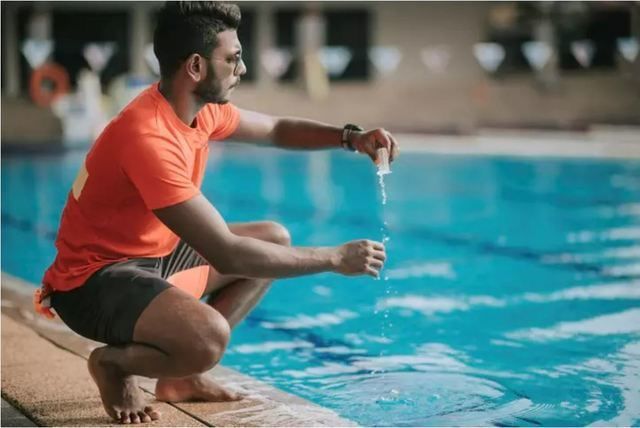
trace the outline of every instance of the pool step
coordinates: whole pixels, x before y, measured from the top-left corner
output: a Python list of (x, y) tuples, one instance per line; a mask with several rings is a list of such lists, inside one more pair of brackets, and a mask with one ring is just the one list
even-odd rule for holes
[[(86, 360), (91, 351), (100, 344), (86, 339), (72, 332), (59, 319), (49, 320), (35, 315), (31, 308), (31, 294), (33, 286), (2, 272), (2, 396), (37, 424), (43, 426), (104, 426), (112, 423), (103, 410), (96, 386), (91, 379), (86, 367)], [(230, 369), (218, 366), (210, 372), (217, 382), (232, 389), (248, 394), (247, 398), (237, 402), (227, 403), (188, 403), (170, 404), (154, 401), (155, 380), (140, 377), (140, 385), (149, 400), (163, 414), (160, 421), (143, 425), (175, 426), (357, 426), (354, 422), (341, 418), (332, 411), (280, 390)]]

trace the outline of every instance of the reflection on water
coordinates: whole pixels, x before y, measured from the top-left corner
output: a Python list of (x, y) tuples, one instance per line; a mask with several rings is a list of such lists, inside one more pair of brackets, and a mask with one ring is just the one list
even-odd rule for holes
[(498, 378), (523, 378), (518, 373), (498, 373), (477, 369), (465, 362), (471, 358), (443, 344), (433, 343), (421, 346), (414, 355), (402, 355), (383, 357), (352, 357), (349, 364), (326, 363), (299, 371), (286, 371), (286, 375), (298, 379), (307, 379), (306, 383), (324, 391), (324, 404), (337, 409), (342, 413), (357, 415), (360, 422), (366, 425), (382, 425), (378, 415), (383, 414), (397, 426), (434, 425), (507, 425), (522, 424), (547, 414), (559, 414), (561, 409), (552, 410), (553, 405), (538, 405), (502, 384)]
[(640, 239), (640, 227), (620, 227), (618, 228), (613, 228), (602, 231), (587, 230), (572, 232), (567, 235), (567, 241), (570, 243), (586, 243), (594, 241), (632, 241)]
[(358, 317), (357, 313), (347, 310), (338, 310), (333, 313), (323, 313), (312, 316), (302, 314), (292, 317), (288, 317), (280, 321), (272, 322), (262, 322), (262, 327), (269, 329), (303, 329), (317, 327), (322, 327), (339, 324), (349, 319)]
[[(593, 284), (595, 285), (573, 287), (547, 294), (537, 293), (526, 293), (500, 299), (490, 296), (462, 296), (448, 297), (436, 295), (406, 295), (381, 299), (378, 304), (379, 308), (392, 308), (407, 311), (416, 311), (426, 316), (431, 316), (441, 313), (448, 313), (456, 311), (467, 311), (475, 307), (498, 307), (513, 306), (529, 303), (545, 303), (576, 300), (640, 300), (640, 281), (631, 281), (627, 283)], [(617, 322), (618, 318), (611, 320)], [(609, 321), (608, 317), (605, 322)]]
[(431, 261), (418, 264), (414, 264), (393, 269), (388, 270), (387, 273), (388, 278), (396, 280), (427, 276), (444, 278), (453, 280), (456, 279), (456, 275), (451, 264), (452, 263), (439, 261), (437, 262)]
[(540, 341), (568, 339), (578, 335), (591, 335), (600, 336), (634, 334), (640, 334), (640, 308), (638, 309), (630, 309), (623, 312), (599, 316), (594, 318), (572, 322), (563, 322), (548, 328), (532, 328), (505, 334), (507, 338), (523, 340)]
[(504, 301), (488, 296), (473, 296), (456, 298), (433, 296), (424, 296), (408, 295), (404, 296), (384, 299), (378, 304), (382, 307), (387, 308), (398, 308), (412, 310), (420, 312), (425, 315), (430, 316), (439, 313), (447, 313), (455, 311), (465, 311), (474, 306), (492, 306), (497, 307), (506, 305)]
[[(366, 425), (380, 425), (379, 419), (371, 416), (376, 414), (386, 414), (398, 426), (435, 425), (451, 425), (456, 418), (452, 414), (463, 409), (467, 412), (472, 411), (474, 415), (467, 414), (469, 421), (473, 420), (477, 423), (483, 413), (491, 410), (487, 406), (501, 405), (519, 399), (495, 382), (467, 375), (451, 373), (432, 373), (388, 372), (381, 376), (363, 376), (356, 378), (352, 377), (344, 381), (344, 387), (337, 391), (329, 390), (335, 405), (350, 406), (343, 410), (352, 413), (363, 413), (369, 409), (374, 412), (369, 416), (363, 415), (362, 422)], [(450, 418), (442, 417), (448, 414)], [(353, 399), (359, 397), (358, 401)]]

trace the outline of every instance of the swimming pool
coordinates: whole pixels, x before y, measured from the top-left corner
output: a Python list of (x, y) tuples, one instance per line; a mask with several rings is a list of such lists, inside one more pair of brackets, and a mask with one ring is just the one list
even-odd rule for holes
[[(228, 221), (277, 220), (289, 227), (296, 245), (330, 245), (361, 237), (381, 240), (386, 221), (388, 261), (381, 280), (324, 275), (278, 281), (256, 311), (235, 332), (223, 364), (333, 409), (344, 416), (365, 425), (640, 425), (640, 162), (454, 156), (404, 153), (386, 179), (388, 202), (383, 206), (373, 166), (362, 158), (339, 152), (297, 153), (230, 145), (213, 149), (203, 190)], [(2, 161), (2, 270), (36, 283), (54, 256), (53, 240), (66, 195), (84, 155), (72, 151), (63, 155), (4, 157)]]

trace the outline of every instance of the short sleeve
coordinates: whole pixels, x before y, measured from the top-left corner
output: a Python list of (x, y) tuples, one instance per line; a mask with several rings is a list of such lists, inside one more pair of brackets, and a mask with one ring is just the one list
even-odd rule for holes
[(121, 163), (123, 171), (138, 191), (148, 209), (153, 210), (177, 204), (185, 201), (200, 193), (200, 191), (191, 180), (189, 164), (179, 145), (165, 138), (153, 136), (140, 136), (127, 142), (121, 153)]
[(230, 103), (224, 104), (211, 104), (207, 105), (208, 113), (211, 115), (213, 128), (209, 136), (209, 140), (222, 140), (228, 137), (235, 132), (238, 127), (240, 120), (240, 113), (237, 107)]

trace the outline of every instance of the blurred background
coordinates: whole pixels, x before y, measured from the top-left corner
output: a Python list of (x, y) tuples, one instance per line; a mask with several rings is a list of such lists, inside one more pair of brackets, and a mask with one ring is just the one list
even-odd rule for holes
[[(330, 408), (366, 426), (638, 426), (640, 418), (640, 2), (339, 2), (241, 2), (242, 22), (239, 33), (248, 72), (232, 99), (239, 107), (279, 115), (303, 116), (335, 124), (356, 123), (368, 128), (381, 125), (393, 132), (403, 150), (390, 175), (378, 177), (369, 159), (343, 150), (296, 152), (237, 144), (212, 144), (202, 192), (230, 223), (270, 219), (284, 224), (299, 246), (329, 246), (364, 237), (385, 242), (389, 257), (379, 281), (326, 274), (279, 281), (235, 333), (222, 364)], [(161, 2), (2, 2), (2, 186), (1, 263), (3, 291), (9, 275), (36, 285), (56, 255), (54, 242), (69, 190), (96, 135), (135, 96), (159, 78), (151, 40)]]
[[(233, 99), (238, 106), (280, 115), (299, 115), (339, 124), (346, 120), (368, 126), (383, 126), (397, 132), (468, 133), (481, 128), (524, 128), (584, 130), (593, 124), (640, 125), (640, 63), (637, 46), (640, 35), (640, 2), (339, 2), (241, 2), (242, 22), (239, 32), (248, 72)], [(4, 149), (17, 145), (87, 145), (110, 118), (147, 85), (157, 79), (157, 63), (152, 48), (152, 35), (161, 2), (2, 2), (2, 138)]]

